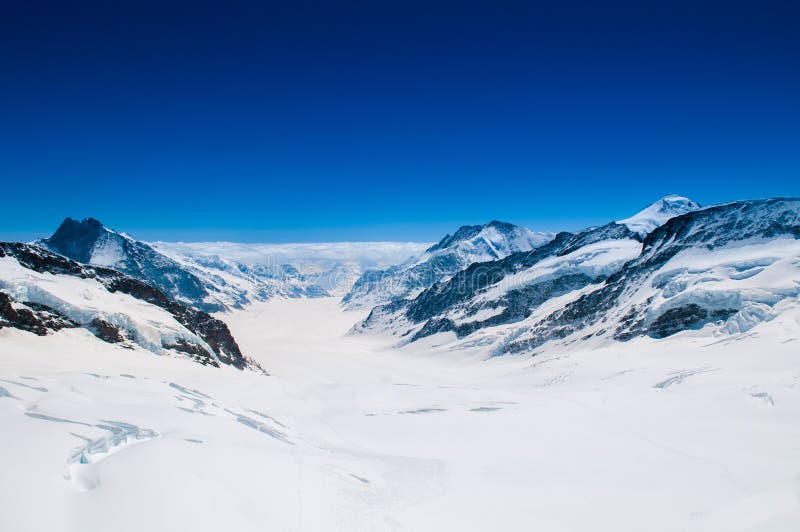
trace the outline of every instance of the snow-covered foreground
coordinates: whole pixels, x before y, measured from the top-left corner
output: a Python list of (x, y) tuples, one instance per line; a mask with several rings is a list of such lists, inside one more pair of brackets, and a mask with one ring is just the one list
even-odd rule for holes
[(205, 367), (182, 360), (100, 343), (84, 329), (67, 329), (43, 338), (7, 328), (0, 331), (0, 531), (195, 530), (524, 530), (693, 531), (798, 530), (800, 510), (800, 313), (791, 309), (741, 335), (714, 339), (694, 332), (659, 340), (645, 338), (594, 350), (487, 359), (478, 352), (437, 350), (435, 337), (399, 350), (388, 349), (393, 339), (344, 335), (364, 313), (341, 312), (336, 299), (298, 299), (267, 302), (225, 317), (244, 352), (256, 358), (272, 376)]

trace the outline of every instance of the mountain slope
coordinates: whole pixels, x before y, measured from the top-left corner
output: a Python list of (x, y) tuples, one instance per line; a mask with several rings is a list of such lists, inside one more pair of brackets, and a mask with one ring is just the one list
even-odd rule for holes
[(800, 199), (776, 199), (743, 201), (714, 206), (672, 218), (645, 238), (641, 255), (611, 277), (597, 290), (584, 295), (528, 327), (503, 348), (508, 351), (536, 348), (550, 340), (566, 338), (575, 334), (605, 337), (624, 340), (643, 335), (660, 338), (686, 330), (699, 329), (710, 323), (716, 323), (714, 331), (730, 334), (745, 332), (757, 323), (771, 319), (785, 308), (796, 304), (800, 287)]
[(379, 306), (353, 330), (357, 332), (387, 331), (400, 336), (405, 344), (438, 333), (449, 333), (462, 342), (485, 342), (497, 354), (532, 350), (549, 341), (568, 342), (595, 337), (622, 340), (644, 335), (661, 338), (683, 330), (698, 328), (709, 322), (720, 322), (719, 331), (736, 334), (773, 315), (800, 293), (798, 200), (774, 199), (726, 204), (689, 212), (669, 220), (644, 238), (618, 222), (576, 234), (560, 233), (553, 241), (531, 252), (514, 254), (500, 261), (472, 265), (448, 281), (434, 285), (414, 299)]
[(624, 220), (617, 221), (616, 223), (625, 225), (631, 230), (638, 233), (643, 237), (664, 223), (669, 219), (702, 208), (699, 204), (687, 198), (673, 194), (669, 194), (658, 201), (652, 204), (633, 216)]
[(421, 254), (400, 265), (383, 270), (369, 270), (358, 279), (342, 301), (347, 309), (370, 307), (390, 301), (412, 297), (435, 283), (445, 280), (473, 263), (497, 260), (514, 253), (531, 250), (553, 238), (550, 234), (532, 232), (525, 228), (502, 222), (493, 221), (483, 225), (462, 226), (452, 235), (448, 235)]
[(219, 289), (212, 283), (205, 282), (174, 260), (155, 250), (152, 246), (107, 228), (96, 219), (88, 218), (80, 222), (67, 217), (51, 237), (38, 242), (41, 246), (78, 262), (112, 268), (152, 285), (176, 301), (193, 306), (209, 312), (225, 310), (232, 301), (221, 302), (218, 296)]
[(512, 254), (501, 260), (475, 263), (446, 281), (435, 284), (413, 299), (398, 301), (374, 308), (366, 320), (356, 326), (355, 331), (389, 330), (410, 340), (415, 340), (440, 332), (451, 331), (462, 337), (484, 327), (519, 321), (529, 315), (536, 307), (549, 299), (599, 281), (616, 271), (638, 254), (641, 248), (641, 237), (623, 225), (612, 223), (578, 233), (561, 232), (549, 242), (528, 252)]
[(42, 336), (64, 328), (86, 328), (100, 340), (128, 347), (142, 348), (157, 354), (180, 354), (203, 364), (215, 366), (229, 365), (238, 369), (251, 369), (262, 371), (258, 364), (242, 354), (238, 345), (225, 324), (205, 312), (175, 302), (150, 285), (108, 268), (87, 266), (47, 250), (27, 244), (0, 242), (0, 327), (13, 327)]
[(387, 242), (311, 244), (244, 244), (220, 242), (190, 243), (145, 243), (105, 227), (97, 220), (89, 218), (79, 222), (68, 217), (50, 238), (41, 240), (37, 244), (82, 263), (111, 267), (154, 286), (174, 300), (210, 312), (215, 312), (241, 308), (253, 302), (274, 298), (321, 297), (344, 294), (366, 268), (396, 263), (420, 251), (424, 244)]

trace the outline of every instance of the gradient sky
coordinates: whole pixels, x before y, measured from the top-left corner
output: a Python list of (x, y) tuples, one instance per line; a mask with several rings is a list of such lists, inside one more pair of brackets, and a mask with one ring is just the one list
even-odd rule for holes
[(461, 224), (500, 219), (543, 230), (575, 229), (628, 216), (667, 193), (680, 193), (705, 204), (745, 198), (800, 195), (800, 9), (797, 2), (569, 2), (201, 2), (25, 2), (0, 3), (0, 238), (25, 240), (52, 232), (64, 216), (95, 218), (143, 239), (264, 241), (435, 240)]

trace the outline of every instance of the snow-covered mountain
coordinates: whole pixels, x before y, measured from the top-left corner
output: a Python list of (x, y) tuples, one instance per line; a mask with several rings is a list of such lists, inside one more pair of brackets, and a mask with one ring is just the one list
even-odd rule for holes
[[(341, 334), (369, 310), (346, 312), (335, 298), (278, 297), (224, 313), (225, 324), (204, 312), (175, 302), (150, 285), (107, 267), (85, 265), (33, 245), (0, 243), (0, 466), (0, 528), (11, 530), (121, 530), (327, 530), (339, 524), (343, 530), (527, 530), (534, 519), (548, 530), (591, 530), (609, 522), (615, 531), (796, 530), (800, 515), (797, 499), (797, 442), (800, 431), (800, 392), (797, 357), (800, 334), (800, 199), (770, 199), (717, 205), (677, 215), (646, 234), (619, 222), (559, 235), (530, 250), (470, 265), (413, 298), (377, 307), (358, 330), (396, 335)], [(292, 265), (300, 273), (327, 257), (334, 263), (348, 257), (358, 264), (389, 261), (409, 248), (331, 244), (309, 249), (286, 247), (283, 255), (265, 245), (207, 244), (207, 250), (173, 252), (161, 244), (150, 246), (188, 270), (213, 256), (221, 260), (198, 278), (230, 268)], [(260, 364), (277, 377), (264, 376)]]
[(390, 301), (413, 297), (434, 284), (445, 280), (474, 263), (499, 260), (513, 253), (528, 251), (543, 244), (552, 238), (553, 234), (533, 232), (523, 227), (497, 221), (492, 221), (484, 225), (462, 226), (452, 235), (445, 236), (441, 241), (403, 263), (384, 270), (368, 270), (358, 279), (342, 301), (344, 306), (351, 309), (375, 306)]
[(399, 263), (420, 252), (427, 244), (392, 242), (373, 242), (310, 244), (245, 244), (220, 242), (204, 243), (146, 243), (106, 227), (96, 219), (89, 218), (79, 221), (67, 218), (50, 238), (37, 241), (38, 245), (82, 263), (112, 268), (152, 285), (176, 301), (210, 312), (223, 311), (242, 307), (250, 303), (274, 298), (342, 296), (348, 290), (365, 269)]
[(673, 194), (668, 194), (658, 201), (650, 205), (632, 217), (622, 220), (617, 221), (616, 223), (625, 225), (631, 230), (638, 233), (643, 236), (651, 232), (657, 227), (661, 225), (671, 218), (699, 209), (702, 206), (688, 198)]
[(744, 333), (758, 323), (772, 319), (780, 312), (800, 304), (800, 200), (776, 198), (767, 200), (741, 201), (709, 207), (673, 218), (647, 236), (639, 256), (609, 278), (596, 290), (589, 292), (538, 320), (504, 346), (507, 351), (536, 348), (550, 340), (575, 340), (576, 336), (609, 338), (624, 340), (643, 335), (661, 339), (685, 330), (698, 330), (710, 325), (704, 335)]
[(374, 309), (354, 330), (358, 332), (391, 332), (407, 343), (439, 333), (465, 344), (483, 343), (490, 346), (495, 354), (535, 350), (548, 341), (566, 343), (592, 339), (626, 340), (643, 334), (656, 338), (714, 323), (706, 334), (736, 334), (774, 316), (785, 305), (796, 304), (800, 286), (800, 199), (774, 199), (731, 203), (688, 212), (672, 218), (644, 238), (625, 223), (613, 223), (574, 234), (561, 232), (550, 242), (529, 252), (513, 254), (500, 261), (475, 264), (446, 281), (432, 286), (412, 300), (397, 301)]
[(518, 321), (525, 318), (539, 305), (550, 299), (597, 282), (614, 273), (628, 261), (636, 257), (641, 249), (641, 237), (624, 225), (613, 223), (576, 233), (562, 232), (546, 243), (530, 251), (512, 254), (500, 260), (474, 263), (448, 280), (434, 284), (414, 298), (396, 301), (374, 308), (366, 320), (356, 326), (357, 331), (390, 331), (408, 340), (415, 340), (440, 332), (453, 331), (462, 337), (484, 327)]
[(409, 257), (420, 253), (429, 244), (409, 242), (353, 242), (276, 244), (215, 242), (195, 243), (179, 243), (155, 242), (151, 246), (217, 287), (228, 287), (232, 295), (241, 294), (238, 303), (275, 297), (307, 297), (342, 296), (348, 291), (364, 270), (403, 262)]
[(62, 329), (83, 328), (100, 340), (126, 347), (147, 350), (159, 355), (172, 354), (185, 356), (205, 365), (217, 366), (228, 365), (241, 369), (247, 368), (262, 371), (258, 364), (242, 354), (238, 345), (225, 324), (202, 311), (177, 303), (152, 286), (114, 270), (82, 264), (42, 248), (28, 244), (0, 242), (0, 328), (9, 327), (24, 330), (42, 336)]
[(154, 286), (175, 301), (194, 306), (208, 312), (212, 312), (224, 310), (241, 295), (233, 293), (223, 285), (201, 278), (174, 260), (159, 252), (146, 243), (135, 240), (128, 235), (111, 230), (95, 219), (89, 218), (79, 221), (67, 217), (52, 236), (36, 243), (41, 246), (81, 263), (107, 267), (117, 270)]

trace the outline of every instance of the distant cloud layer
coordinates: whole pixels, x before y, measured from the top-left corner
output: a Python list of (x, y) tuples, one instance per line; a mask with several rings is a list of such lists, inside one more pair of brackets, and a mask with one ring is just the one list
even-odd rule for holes
[(151, 244), (163, 252), (174, 255), (219, 256), (249, 265), (260, 264), (292, 264), (300, 267), (310, 262), (330, 261), (340, 263), (356, 263), (362, 268), (379, 267), (401, 263), (407, 259), (424, 251), (432, 243), (406, 242), (344, 242), (322, 243), (272, 244), (248, 244), (228, 242), (203, 242), (181, 243), (155, 242)]

